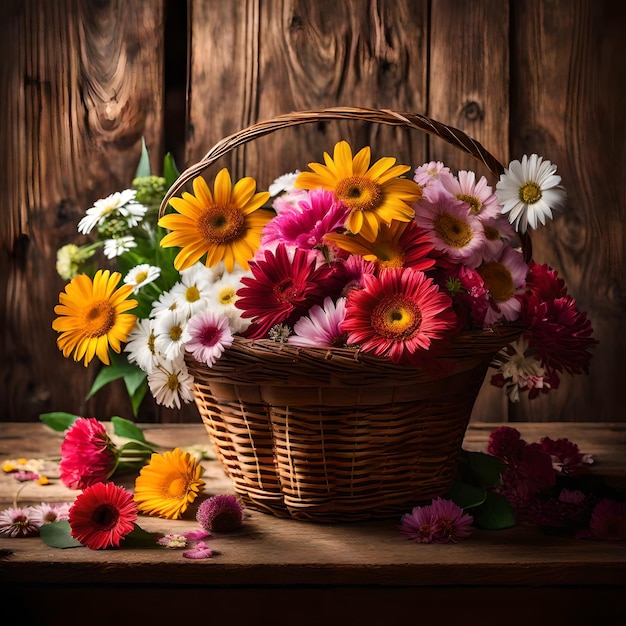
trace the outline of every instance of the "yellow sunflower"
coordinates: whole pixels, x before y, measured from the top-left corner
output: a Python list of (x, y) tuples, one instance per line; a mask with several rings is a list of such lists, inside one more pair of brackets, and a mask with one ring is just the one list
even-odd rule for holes
[(116, 290), (121, 277), (120, 273), (107, 270), (97, 270), (93, 280), (85, 274), (77, 275), (59, 295), (59, 303), (54, 310), (58, 317), (52, 322), (52, 328), (62, 334), (57, 339), (57, 344), (65, 357), (72, 355), (75, 361), (83, 360), (86, 367), (96, 355), (106, 365), (110, 365), (109, 346), (118, 354), (121, 350), (121, 344), (125, 342), (136, 321), (136, 316), (125, 312), (138, 306), (136, 300), (127, 298), (133, 291), (133, 285), (124, 285)]
[(422, 195), (422, 188), (415, 181), (399, 178), (412, 168), (408, 166), (395, 164), (397, 159), (390, 157), (383, 157), (370, 167), (371, 151), (369, 146), (363, 148), (353, 157), (350, 145), (345, 141), (340, 141), (335, 145), (333, 158), (325, 151), (324, 156), (325, 165), (318, 163), (309, 163), (308, 167), (314, 171), (299, 173), (294, 186), (304, 189), (314, 189), (320, 187), (334, 192), (336, 198), (344, 203), (350, 210), (346, 223), (347, 229), (354, 234), (359, 234), (368, 241), (373, 242), (376, 238), (381, 223), (388, 224), (395, 220), (407, 222), (414, 218), (414, 210), (410, 204), (419, 200)]
[(195, 499), (205, 484), (201, 477), (203, 473), (203, 468), (192, 455), (178, 448), (161, 454), (153, 453), (148, 464), (142, 468), (135, 482), (134, 498), (140, 512), (168, 519), (180, 519), (189, 506)]
[(193, 194), (184, 191), (181, 198), (172, 198), (169, 203), (178, 213), (163, 216), (158, 222), (159, 226), (171, 230), (161, 241), (161, 247), (181, 247), (174, 261), (174, 266), (180, 271), (189, 268), (206, 254), (206, 267), (212, 267), (223, 260), (227, 271), (232, 271), (236, 262), (247, 271), (249, 262), (260, 245), (261, 232), (264, 226), (273, 216), (272, 212), (260, 209), (270, 196), (269, 192), (256, 192), (256, 181), (250, 177), (243, 177), (233, 187), (228, 169), (224, 168), (216, 175), (213, 195), (203, 177), (197, 176), (193, 182)]

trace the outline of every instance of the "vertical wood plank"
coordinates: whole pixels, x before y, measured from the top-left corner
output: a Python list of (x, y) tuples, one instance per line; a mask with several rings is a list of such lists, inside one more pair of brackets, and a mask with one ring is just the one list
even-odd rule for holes
[(52, 328), (53, 308), (65, 283), (55, 271), (56, 251), (61, 245), (77, 241), (77, 225), (85, 210), (96, 200), (130, 185), (139, 159), (143, 135), (155, 160), (162, 157), (162, 24), (163, 0), (150, 0), (139, 3), (122, 0), (100, 1), (59, 0), (55, 2), (22, 1), (3, 2), (0, 18), (4, 62), (0, 81), (3, 115), (0, 119), (0, 143), (8, 166), (7, 184), (1, 186), (0, 252), (2, 256), (1, 286), (5, 306), (2, 330), (4, 343), (0, 380), (0, 419), (36, 420), (41, 412), (63, 410), (109, 418), (113, 411), (123, 409), (122, 397), (108, 391), (86, 405), (82, 402), (98, 367), (95, 363), (86, 369), (60, 355)]
[[(502, 162), (507, 159), (508, 148), (509, 82), (509, 58), (508, 5), (498, 0), (432, 0), (429, 87), (429, 114), (438, 120), (461, 129), (483, 144), (486, 149)], [(506, 421), (508, 417), (508, 403), (501, 390), (494, 387), (486, 379), (474, 406), (470, 421)], [(492, 187), (497, 181), (472, 158), (441, 142), (432, 140), (430, 158), (443, 161), (454, 170), (469, 169), (487, 177)]]
[(568, 193), (567, 205), (562, 215), (547, 227), (533, 233), (534, 256), (536, 261), (551, 264), (565, 280), (580, 309), (587, 311), (599, 341), (588, 376), (571, 378), (564, 374), (559, 390), (535, 401), (515, 406), (514, 419), (535, 421), (558, 420), (609, 420), (621, 413), (624, 378), (622, 362), (626, 347), (626, 183), (622, 173), (626, 165), (626, 119), (623, 112), (626, 93), (626, 61), (618, 44), (626, 30), (626, 5), (605, 0), (580, 0), (573, 2), (554, 0), (529, 0), (512, 4), (514, 25), (513, 54), (515, 58), (512, 95), (512, 154), (538, 152), (556, 164)]
[[(258, 0), (239, 0), (228, 2), (192, 0), (192, 55), (191, 72), (189, 162), (195, 162), (218, 140), (257, 121), (287, 112), (341, 105), (423, 111), (425, 104), (427, 55), (426, 46), (427, 13), (426, 2), (363, 0), (320, 0), (313, 2), (290, 0), (263, 3)], [(236, 176), (251, 175), (265, 188), (278, 175), (299, 168), (303, 169), (309, 161), (322, 159), (323, 150), (330, 150), (340, 137), (359, 145), (371, 144), (376, 155), (393, 154), (409, 163), (422, 161), (425, 155), (425, 137), (399, 129), (374, 127), (358, 128), (351, 123), (305, 126), (276, 133), (247, 145), (214, 167), (229, 166)]]

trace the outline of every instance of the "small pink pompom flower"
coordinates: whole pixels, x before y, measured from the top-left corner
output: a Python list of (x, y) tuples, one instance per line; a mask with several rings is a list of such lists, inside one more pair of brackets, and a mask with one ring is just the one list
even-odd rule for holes
[(200, 504), (197, 511), (196, 519), (204, 529), (210, 532), (228, 532), (239, 528), (243, 522), (243, 508), (238, 498), (234, 495), (220, 494), (211, 497)]

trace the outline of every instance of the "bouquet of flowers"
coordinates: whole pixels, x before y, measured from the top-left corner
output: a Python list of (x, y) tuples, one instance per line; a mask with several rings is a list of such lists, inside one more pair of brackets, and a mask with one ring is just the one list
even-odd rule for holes
[[(518, 338), (494, 357), (491, 383), (502, 388), (513, 402), (526, 392), (531, 399), (558, 387), (561, 374), (587, 373), (593, 345), (592, 326), (553, 268), (533, 262), (523, 244), (529, 230), (545, 224), (563, 205), (566, 196), (554, 164), (535, 154), (510, 162), (494, 189), (473, 171), (452, 172), (444, 163), (432, 161), (412, 168), (387, 155), (373, 163), (369, 145), (355, 152), (347, 141), (339, 141), (321, 162), (310, 162), (307, 170), (283, 174), (264, 192), (250, 176), (233, 182), (227, 168), (219, 171), (211, 185), (201, 174), (193, 178), (193, 190), (168, 199), (171, 210), (157, 219), (154, 213), (176, 174), (171, 158), (163, 179), (140, 169), (132, 187), (95, 202), (78, 225), (79, 233), (97, 236), (94, 242), (78, 247), (71, 244), (59, 251), (58, 273), (71, 280), (60, 296), (53, 325), (62, 354), (86, 365), (96, 357), (106, 365), (94, 383), (92, 393), (113, 378), (124, 377), (136, 408), (148, 388), (159, 404), (174, 408), (193, 400), (193, 378), (186, 365), (186, 355), (211, 368), (239, 337), (307, 347), (347, 348), (399, 364), (433, 369), (446, 346), (460, 333), (496, 329), (504, 325), (519, 328)], [(108, 267), (97, 269), (87, 267), (98, 246), (102, 246)]]

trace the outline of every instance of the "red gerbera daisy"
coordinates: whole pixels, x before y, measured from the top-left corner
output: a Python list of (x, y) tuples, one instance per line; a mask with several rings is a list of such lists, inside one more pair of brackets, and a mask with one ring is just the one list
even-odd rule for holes
[(85, 489), (76, 499), (69, 512), (70, 535), (81, 543), (91, 549), (102, 549), (110, 547), (119, 547), (121, 542), (134, 528), (137, 517), (137, 505), (134, 501), (133, 496), (129, 491), (112, 483), (96, 483)]
[(237, 308), (242, 310), (242, 317), (254, 320), (245, 335), (257, 340), (266, 336), (270, 328), (281, 323), (291, 325), (315, 304), (321, 304), (329, 291), (328, 287), (333, 275), (333, 267), (326, 265), (317, 265), (317, 255), (313, 252), (285, 246), (279, 243), (274, 252), (266, 250), (263, 257), (249, 263), (253, 276), (240, 279), (244, 286), (238, 290), (237, 294), (239, 298), (235, 304)]
[(387, 356), (395, 363), (412, 361), (412, 355), (421, 350), (428, 350), (432, 340), (443, 338), (456, 324), (456, 317), (452, 310), (452, 300), (422, 272), (408, 268), (382, 270), (379, 276), (363, 275), (364, 289), (352, 291), (348, 296), (346, 318), (340, 327), (349, 334), (347, 344), (357, 344), (365, 351), (372, 351), (379, 356)]

